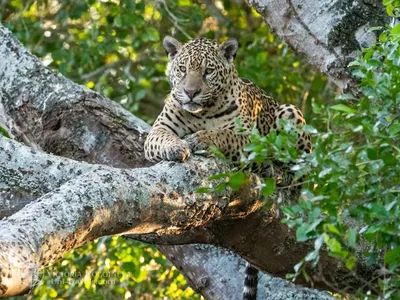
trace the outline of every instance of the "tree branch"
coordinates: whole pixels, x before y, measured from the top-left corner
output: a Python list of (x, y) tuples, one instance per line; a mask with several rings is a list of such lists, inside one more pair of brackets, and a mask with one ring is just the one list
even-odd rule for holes
[[(243, 260), (231, 251), (222, 248), (218, 248), (208, 245), (198, 245), (188, 245), (184, 248), (175, 245), (159, 246), (167, 256), (168, 259), (190, 254), (192, 260), (186, 260), (176, 266), (180, 271), (187, 272), (192, 275), (188, 279), (190, 285), (195, 288), (207, 299), (226, 299), (226, 291), (229, 291), (229, 299), (236, 300), (242, 299), (243, 284), (238, 284), (238, 282), (244, 282), (245, 265)], [(281, 279), (270, 276), (262, 272), (259, 278), (258, 293), (258, 299), (279, 300), (285, 300), (289, 299), (298, 300), (330, 300), (337, 299), (327, 293), (302, 287)], [(205, 266), (205, 268), (215, 270), (212, 277), (204, 274), (198, 266)]]
[[(40, 61), (26, 50), (11, 34), (6, 28), (0, 25), (0, 79), (0, 126), (6, 129), (11, 136), (34, 148), (58, 155), (95, 163), (99, 163), (121, 167), (141, 167), (151, 165), (144, 160), (143, 143), (150, 126), (103, 96), (73, 82), (43, 66)], [(127, 153), (120, 150), (124, 148), (131, 150)]]
[(39, 151), (35, 151), (26, 147), (19, 143), (0, 136), (0, 161), (2, 162), (0, 166), (0, 219), (10, 216), (21, 209), (27, 204), (39, 197), (59, 187), (66, 182), (90, 171), (96, 169), (97, 166), (60, 157), (49, 155)]
[[(0, 221), (0, 266), (2, 270), (0, 281), (3, 296), (10, 296), (27, 290), (37, 277), (37, 270), (59, 258), (68, 251), (100, 236), (118, 234), (128, 231), (136, 235), (172, 236), (172, 242), (183, 243), (213, 241), (206, 230), (198, 230), (191, 236), (190, 231), (218, 219), (243, 217), (261, 206), (256, 201), (260, 196), (258, 190), (254, 189), (254, 184), (249, 184), (244, 192), (248, 197), (234, 206), (230, 205), (230, 199), (236, 199), (236, 193), (228, 190), (217, 198), (212, 199), (209, 195), (193, 194), (193, 190), (206, 183), (208, 175), (227, 171), (227, 165), (203, 158), (194, 159), (184, 164), (167, 162), (148, 168), (126, 170), (100, 166), (67, 182), (56, 189), (42, 196), (5, 220)], [(2, 178), (15, 170), (4, 167), (0, 176)], [(50, 164), (43, 168), (47, 171), (54, 167)], [(10, 190), (16, 185), (10, 184)], [(183, 240), (178, 239), (183, 233)], [(168, 238), (163, 241), (168, 243)]]
[[(18, 212), (8, 219), (0, 223), (1, 257), (0, 263), (6, 275), (0, 281), (6, 296), (24, 291), (36, 282), (38, 269), (62, 256), (65, 252), (99, 236), (118, 233), (127, 229), (134, 234), (136, 239), (147, 241), (161, 241), (165, 244), (172, 243), (204, 242), (215, 243), (232, 248), (238, 241), (229, 239), (227, 243), (214, 232), (222, 225), (217, 222), (213, 224), (212, 219), (227, 218), (242, 218), (253, 211), (245, 208), (253, 202), (248, 199), (249, 195), (259, 196), (253, 188), (234, 195), (247, 194), (245, 205), (240, 205), (240, 200), (245, 197), (238, 198), (233, 207), (229, 203), (229, 194), (221, 195), (219, 200), (209, 201), (209, 196), (192, 194), (191, 190), (212, 173), (215, 165), (215, 172), (227, 171), (221, 165), (206, 159), (194, 160), (195, 171), (190, 164), (165, 163), (149, 168), (129, 170), (115, 169), (99, 165), (91, 165), (34, 151), (18, 143), (6, 138), (0, 138), (0, 160), (7, 162), (0, 168), (1, 190), (11, 194), (16, 192), (27, 196), (32, 190), (39, 199)], [(192, 260), (183, 260), (186, 272), (202, 274), (199, 278), (207, 277), (207, 287), (202, 280), (196, 282), (196, 286), (204, 295), (225, 295), (228, 287), (232, 295), (239, 295), (242, 285), (234, 283), (238, 280), (230, 266), (227, 270), (215, 264), (226, 254), (232, 256), (224, 258), (238, 263), (240, 259), (229, 252), (207, 246), (160, 246), (172, 260), (175, 253), (180, 252), (179, 257), (189, 250)], [(215, 270), (214, 276), (219, 275), (218, 281), (205, 274), (199, 266), (194, 272), (194, 258), (209, 262), (203, 268)], [(145, 194), (147, 189), (143, 189), (143, 185), (151, 176), (152, 198)], [(221, 213), (215, 213), (214, 205), (219, 202), (224, 204), (226, 209)], [(179, 209), (179, 205), (190, 206), (184, 213)], [(202, 170), (206, 171), (208, 175), (195, 176)], [(170, 218), (161, 213), (168, 211), (172, 214)], [(301, 288), (290, 285), (290, 290), (296, 289), (300, 292)], [(182, 174), (183, 180), (170, 174)], [(138, 220), (136, 216), (145, 216), (145, 220)], [(243, 243), (241, 253), (247, 247), (247, 243)], [(229, 286), (224, 285), (228, 279), (233, 284)], [(214, 285), (220, 284), (218, 291), (214, 291)], [(189, 169), (190, 176), (185, 176), (185, 169)], [(207, 227), (202, 226), (202, 222), (210, 223)], [(200, 201), (202, 197), (207, 200), (205, 204)], [(195, 281), (198, 276), (192, 276), (190, 280)], [(156, 215), (150, 216), (153, 211), (157, 211)], [(168, 206), (168, 201), (172, 201), (173, 205)], [(185, 197), (185, 189), (190, 194)], [(67, 204), (68, 209), (60, 209)], [(132, 215), (125, 211), (138, 213)], [(172, 189), (165, 188), (172, 184)], [(153, 208), (145, 207), (154, 204)], [(159, 168), (166, 171), (160, 173)], [(234, 214), (227, 213), (227, 209)], [(40, 257), (34, 253), (41, 253)]]

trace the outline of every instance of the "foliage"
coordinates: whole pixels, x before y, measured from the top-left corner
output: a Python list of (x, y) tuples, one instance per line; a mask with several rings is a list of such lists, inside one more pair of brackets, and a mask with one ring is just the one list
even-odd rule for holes
[(166, 262), (166, 258), (152, 248), (142, 243), (115, 237), (104, 237), (95, 242), (90, 243), (64, 256), (63, 260), (41, 271), (41, 282), (29, 298), (48, 299), (56, 298), (61, 299), (73, 298), (80, 299), (126, 299), (130, 298), (137, 299), (149, 299), (153, 298), (160, 299), (166, 298), (177, 299), (200, 299), (190, 288), (185, 288), (185, 279), (174, 267), (170, 267)]
[[(320, 124), (319, 129), (309, 126), (301, 128), (313, 135), (314, 147), (312, 154), (298, 154), (295, 148), (296, 134), (289, 131), (273, 132), (263, 138), (255, 129), (251, 135), (251, 143), (243, 149), (249, 152), (247, 157), (243, 156), (243, 163), (247, 165), (255, 161), (277, 160), (285, 163), (293, 162), (291, 169), (298, 184), (302, 182), (303, 186), (298, 202), (281, 207), (282, 212), (287, 216), (282, 220), (296, 230), (297, 241), (314, 240), (315, 249), (295, 266), (295, 274), (288, 274), (288, 278), (294, 278), (302, 274), (307, 280), (311, 280), (306, 270), (307, 265), (316, 266), (320, 258), (320, 251), (326, 248), (331, 256), (341, 259), (349, 270), (354, 270), (360, 262), (379, 268), (382, 273), (376, 285), (372, 280), (366, 284), (368, 291), (358, 291), (356, 296), (365, 299), (398, 299), (400, 287), (400, 171), (399, 167), (400, 153), (400, 24), (386, 28), (371, 28), (371, 30), (383, 30), (376, 45), (364, 50), (361, 56), (349, 65), (354, 76), (360, 80), (361, 97), (357, 100), (353, 95), (345, 94), (337, 97), (337, 104), (331, 106), (313, 102), (314, 124)], [(399, 13), (400, 1), (385, 1), (390, 15)], [(262, 187), (266, 197), (275, 189), (286, 188), (272, 185), (270, 179), (266, 179)]]
[(7, 132), (4, 128), (0, 127), (0, 135), (3, 136), (10, 138), (9, 137), (9, 136)]
[[(247, 4), (236, 1), (196, 1), (176, 0), (172, 1), (110, 0), (95, 1), (61, 0), (5, 0), (0, 2), (0, 19), (31, 52), (42, 59), (43, 63), (57, 70), (74, 81), (95, 90), (116, 101), (132, 112), (151, 123), (161, 110), (169, 85), (165, 70), (167, 59), (160, 40), (168, 33), (185, 42), (191, 37), (204, 36), (221, 40), (234, 36), (241, 44), (237, 57), (236, 64), (241, 76), (249, 78), (281, 102), (293, 103), (302, 108), (308, 118), (312, 119), (311, 103), (328, 103), (332, 97), (327, 80), (298, 57), (283, 43), (274, 36), (261, 19)], [(120, 238), (103, 238), (79, 248), (65, 256), (63, 260), (44, 270), (42, 282), (30, 297), (39, 298), (112, 298), (138, 297), (193, 299), (200, 298), (188, 289), (182, 277), (155, 248)], [(92, 271), (122, 277), (114, 281), (101, 278), (80, 279)], [(236, 176), (227, 184), (236, 188), (244, 176), (243, 172), (235, 172)], [(267, 180), (267, 190), (273, 189), (274, 183)]]
[[(356, 101), (349, 94), (337, 98), (342, 103), (328, 107), (328, 112), (322, 106), (313, 111), (320, 110), (321, 119), (325, 119), (327, 131), (317, 133), (314, 153), (308, 157), (306, 164), (297, 167), (299, 171), (312, 169), (308, 186), (304, 188), (298, 204), (286, 209), (286, 222), (292, 227), (296, 228), (298, 240), (315, 239), (315, 251), (307, 256), (304, 260), (316, 264), (318, 260), (318, 252), (324, 243), (327, 246), (331, 255), (343, 259), (350, 270), (355, 269), (358, 259), (364, 260), (371, 265), (379, 265), (386, 275), (378, 280), (379, 287), (371, 287), (380, 292), (378, 299), (397, 299), (400, 286), (400, 206), (399, 196), (400, 172), (398, 167), (400, 159), (399, 139), (400, 135), (399, 109), (400, 99), (400, 75), (399, 71), (400, 61), (400, 24), (386, 30), (380, 35), (378, 43), (369, 49), (365, 49), (363, 55), (349, 65), (353, 68), (353, 76), (359, 78), (362, 97)], [(297, 272), (304, 271), (304, 263), (300, 262)], [(348, 215), (354, 222), (349, 223), (343, 221)], [(305, 223), (302, 215), (306, 215), (308, 219)], [(368, 246), (362, 246), (363, 241), (368, 242)]]

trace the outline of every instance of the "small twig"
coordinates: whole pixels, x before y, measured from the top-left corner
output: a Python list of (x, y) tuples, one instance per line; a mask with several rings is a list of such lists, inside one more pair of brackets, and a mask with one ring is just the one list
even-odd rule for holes
[(131, 82), (135, 82), (137, 81), (135, 77), (130, 73), (131, 63), (130, 61), (124, 68), (123, 70), (125, 75), (126, 75)]
[(161, 1), (163, 4), (166, 11), (172, 20), (176, 28), (180, 31), (190, 40), (193, 38), (179, 25), (179, 20), (169, 9), (167, 5), (165, 0), (161, 0)]
[(379, 159), (377, 160), (372, 160), (361, 162), (356, 164), (357, 167), (364, 165), (365, 165), (381, 161), (383, 160)]
[(115, 67), (117, 67), (128, 62), (128, 60), (122, 59), (124, 60), (120, 60), (112, 62), (102, 66), (95, 70), (91, 72), (81, 75), (81, 79), (84, 80), (86, 80), (96, 76), (104, 72), (108, 69)]
[(297, 183), (285, 186), (277, 186), (276, 189), (286, 189), (302, 185), (310, 182), (310, 180), (308, 180), (306, 181)]

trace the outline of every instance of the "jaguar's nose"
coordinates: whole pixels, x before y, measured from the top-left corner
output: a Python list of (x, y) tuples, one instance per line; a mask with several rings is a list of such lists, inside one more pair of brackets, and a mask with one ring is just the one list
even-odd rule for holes
[(201, 92), (201, 89), (188, 89), (184, 88), (184, 91), (185, 93), (190, 99), (191, 100), (197, 95)]

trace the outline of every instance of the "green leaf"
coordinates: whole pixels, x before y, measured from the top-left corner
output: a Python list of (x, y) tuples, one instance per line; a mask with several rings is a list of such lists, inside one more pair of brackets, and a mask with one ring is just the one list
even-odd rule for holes
[(374, 148), (368, 148), (366, 149), (367, 153), (368, 159), (372, 160), (376, 160), (378, 156), (377, 154), (377, 150)]
[(400, 35), (400, 24), (395, 25), (391, 30), (390, 33), (393, 35)]
[(144, 32), (142, 33), (142, 37), (144, 41), (159, 41), (159, 32), (153, 27), (148, 27), (150, 28), (146, 28)]
[(297, 274), (303, 265), (304, 263), (305, 262), (301, 261), (294, 266), (294, 270), (295, 270)]
[(309, 225), (307, 224), (302, 224), (301, 226), (297, 228), (296, 233), (296, 237), (297, 241), (302, 242), (307, 241), (309, 238), (307, 234)]
[(389, 127), (388, 131), (391, 136), (395, 136), (396, 135), (400, 132), (400, 124), (399, 122), (396, 122), (392, 123)]
[(140, 270), (140, 267), (135, 265), (133, 262), (124, 262), (122, 265), (122, 269), (124, 269), (124, 271), (133, 272), (131, 273), (136, 273), (139, 268)]
[(285, 279), (292, 279), (296, 277), (296, 274), (291, 273), (287, 273), (285, 276)]
[(361, 63), (357, 60), (355, 60), (351, 62), (348, 64), (348, 67), (357, 66), (361, 65), (359, 64)]
[(196, 191), (196, 193), (203, 194), (209, 193), (210, 192), (210, 188), (206, 187), (200, 187), (202, 188), (198, 188)]
[(388, 5), (387, 3), (386, 10), (386, 11), (389, 16), (393, 16), (393, 11), (395, 7), (390, 2)]
[(283, 207), (281, 207), (282, 212), (286, 215), (291, 218), (295, 218), (296, 216), (296, 214), (292, 208), (293, 207), (285, 206)]
[(272, 178), (266, 178), (264, 182), (264, 186), (262, 188), (262, 192), (264, 197), (268, 197), (269, 196), (275, 191), (276, 185), (275, 180)]
[(348, 243), (351, 248), (355, 248), (356, 247), (357, 237), (357, 233), (356, 229), (352, 228), (350, 230), (349, 228), (348, 235)]
[(8, 138), (9, 138), (8, 132), (4, 129), (1, 127), (0, 128), (0, 135), (4, 136)]
[(227, 184), (226, 182), (222, 182), (218, 184), (215, 188), (215, 192), (218, 193), (222, 192), (225, 188), (226, 188)]
[(217, 174), (209, 177), (208, 179), (209, 181), (214, 180), (215, 180), (228, 177), (230, 175), (226, 173), (221, 173), (223, 174)]
[(357, 111), (343, 104), (336, 104), (338, 105), (334, 105), (329, 108), (331, 109), (344, 112), (347, 113), (357, 113)]
[(395, 156), (391, 153), (390, 152), (386, 152), (382, 154), (382, 159), (386, 165), (390, 166), (394, 166), (398, 164), (399, 163)]
[(371, 241), (377, 236), (377, 232), (381, 231), (380, 230), (380, 227), (375, 225), (370, 225), (367, 230), (366, 230), (364, 234), (365, 238), (369, 241)]
[(325, 242), (329, 248), (331, 252), (333, 252), (337, 253), (341, 252), (342, 248), (341, 244), (340, 243), (336, 238), (332, 238), (327, 235), (324, 237), (325, 241)]
[(224, 159), (226, 159), (224, 154), (219, 150), (220, 149), (214, 146), (211, 146), (210, 149), (217, 157)]
[(353, 256), (351, 256), (347, 259), (345, 264), (346, 266), (346, 268), (350, 269), (348, 270), (353, 270), (354, 267), (356, 263), (357, 259), (356, 257), (352, 255)]
[(231, 177), (229, 179), (228, 183), (231, 188), (236, 191), (237, 190), (242, 186), (245, 182), (246, 177), (243, 171), (239, 171)]
[(357, 69), (353, 71), (352, 74), (354, 76), (360, 78), (365, 78), (366, 76), (365, 71), (364, 73), (361, 69)]
[(314, 244), (315, 251), (319, 251), (321, 248), (323, 244), (324, 240), (324, 238), (325, 234), (320, 235), (318, 238), (315, 239)]
[(317, 259), (319, 255), (318, 251), (312, 251), (308, 253), (305, 258), (305, 261), (312, 261), (316, 259), (316, 257)]
[[(384, 27), (382, 26), (373, 26), (369, 28), (368, 27), (368, 32), (376, 31), (380, 31), (384, 29)], [(395, 0), (390, 0), (393, 1)]]
[(136, 101), (138, 101), (144, 99), (146, 95), (147, 91), (145, 89), (141, 89), (138, 91), (137, 92), (135, 96)]
[(400, 246), (398, 246), (393, 249), (387, 251), (384, 257), (384, 262), (389, 265), (396, 263), (396, 264), (400, 264)]
[(324, 224), (324, 227), (325, 231), (333, 233), (337, 235), (340, 235), (340, 231), (338, 230), (336, 226), (330, 223), (326, 223), (328, 224)]

